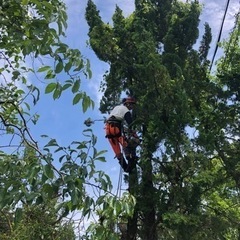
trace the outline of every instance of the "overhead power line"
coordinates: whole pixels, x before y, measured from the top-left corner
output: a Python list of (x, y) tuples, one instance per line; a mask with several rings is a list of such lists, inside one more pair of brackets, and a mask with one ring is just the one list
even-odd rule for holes
[(218, 48), (219, 43), (221, 39), (222, 32), (225, 20), (225, 19), (227, 12), (230, 1), (231, 0), (227, 0), (227, 3), (225, 9), (224, 14), (221, 25), (217, 41), (214, 52), (210, 67), (210, 71), (211, 71), (214, 61)]

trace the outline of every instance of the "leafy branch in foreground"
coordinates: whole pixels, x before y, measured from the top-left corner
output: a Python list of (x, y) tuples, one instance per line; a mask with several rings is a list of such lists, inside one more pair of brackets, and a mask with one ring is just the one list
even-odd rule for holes
[[(135, 201), (130, 195), (125, 195), (122, 207), (122, 199), (117, 198), (112, 192), (112, 186), (110, 178), (104, 172), (97, 170), (95, 165), (97, 161), (105, 161), (104, 155), (105, 151), (97, 151), (96, 146), (97, 137), (89, 130), (83, 132), (87, 140), (82, 142), (76, 141), (66, 147), (60, 146), (55, 139), (50, 139), (41, 150), (38, 141), (31, 133), (32, 124), (38, 125), (38, 119), (42, 115), (34, 112), (35, 107), (44, 96), (42, 90), (47, 94), (52, 93), (54, 101), (62, 96), (62, 92), (69, 89), (73, 96), (72, 105), (81, 103), (82, 111), (87, 111), (90, 107), (94, 108), (94, 102), (81, 88), (82, 77), (91, 78), (90, 62), (82, 56), (78, 49), (72, 49), (61, 40), (65, 37), (64, 31), (67, 26), (66, 6), (61, 0), (36, 0), (20, 1), (10, 0), (3, 2), (0, 8), (0, 60), (1, 64), (0, 73), (0, 133), (3, 140), (0, 145), (0, 211), (10, 211), (16, 228), (21, 228), (23, 223), (25, 209), (32, 209), (38, 212), (39, 208), (52, 201), (57, 218), (55, 222), (59, 222), (74, 211), (78, 211), (82, 218), (94, 219), (96, 209), (103, 212), (105, 216), (110, 215), (112, 220), (116, 222), (118, 215), (131, 214)], [(92, 187), (98, 195), (92, 193)], [(39, 231), (39, 237), (44, 232)]]

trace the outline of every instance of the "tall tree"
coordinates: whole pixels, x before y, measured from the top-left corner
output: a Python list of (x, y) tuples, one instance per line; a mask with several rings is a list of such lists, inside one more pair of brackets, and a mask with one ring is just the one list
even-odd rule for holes
[[(173, 236), (177, 239), (204, 239), (211, 238), (213, 231), (217, 236), (227, 234), (228, 231), (238, 231), (238, 227), (230, 224), (219, 233), (218, 223), (223, 223), (226, 216), (231, 217), (223, 207), (220, 211), (211, 204), (221, 206), (220, 202), (236, 202), (236, 195), (229, 193), (236, 187), (232, 180), (232, 173), (227, 169), (231, 162), (235, 166), (234, 157), (230, 155), (230, 145), (237, 152), (236, 140), (233, 145), (227, 138), (227, 130), (230, 126), (236, 130), (238, 112), (235, 107), (229, 106), (229, 99), (221, 99), (221, 95), (225, 95), (229, 91), (232, 98), (236, 99), (237, 93), (233, 89), (234, 81), (230, 83), (224, 72), (222, 79), (229, 84), (228, 91), (224, 91), (224, 84), (220, 84), (219, 80), (209, 75), (209, 62), (207, 57), (211, 40), (211, 28), (205, 23), (205, 31), (198, 51), (193, 48), (199, 37), (198, 25), (201, 8), (197, 0), (184, 3), (180, 1), (135, 1), (135, 11), (125, 19), (121, 10), (118, 6), (112, 18), (113, 26), (102, 21), (98, 10), (93, 1), (89, 0), (85, 15), (89, 25), (89, 35), (92, 48), (100, 60), (107, 62), (110, 68), (102, 82), (102, 90), (104, 95), (101, 101), (100, 111), (106, 112), (118, 102), (122, 92), (136, 97), (138, 102), (134, 115), (136, 116), (135, 126), (143, 140), (140, 152), (140, 158), (138, 172), (139, 183), (134, 181), (136, 191), (132, 192), (137, 200), (136, 208), (138, 220), (131, 228), (126, 239), (134, 239), (138, 238), (151, 240), (160, 239), (169, 239)], [(220, 190), (224, 191), (224, 184), (229, 186), (228, 196), (224, 194), (217, 194), (217, 198), (212, 197)], [(199, 230), (199, 226), (205, 226), (211, 221), (211, 231), (207, 232)], [(131, 230), (136, 229), (133, 236)], [(236, 209), (236, 216), (240, 215)], [(225, 164), (221, 164), (221, 158)]]

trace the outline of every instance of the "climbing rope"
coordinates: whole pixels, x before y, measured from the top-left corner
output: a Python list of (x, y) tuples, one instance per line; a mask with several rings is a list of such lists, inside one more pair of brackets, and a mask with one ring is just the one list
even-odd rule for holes
[(116, 196), (119, 198), (121, 197), (121, 193), (122, 183), (122, 174), (123, 176), (122, 171), (123, 171), (121, 167), (120, 168), (119, 175), (118, 184)]
[(219, 41), (220, 43), (222, 33), (225, 20), (226, 15), (228, 10), (228, 5), (229, 7), (230, 0), (227, 0), (227, 3), (225, 9), (224, 14), (221, 25), (219, 35), (218, 33), (218, 37), (214, 52), (210, 66), (210, 71), (211, 71), (214, 61), (219, 45)]
[[(122, 181), (122, 175), (123, 175), (122, 173), (123, 171), (121, 167), (120, 168), (119, 175), (118, 184), (116, 196), (120, 199), (121, 195)], [(117, 232), (121, 231), (119, 229), (119, 222), (120, 224), (119, 218), (117, 218), (116, 226)]]

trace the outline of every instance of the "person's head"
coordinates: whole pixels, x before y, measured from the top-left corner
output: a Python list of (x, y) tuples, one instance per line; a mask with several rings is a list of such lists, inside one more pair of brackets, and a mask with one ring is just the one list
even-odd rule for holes
[(135, 99), (131, 97), (126, 97), (128, 98), (124, 98), (122, 101), (123, 105), (126, 106), (130, 111), (136, 103), (136, 100)]

